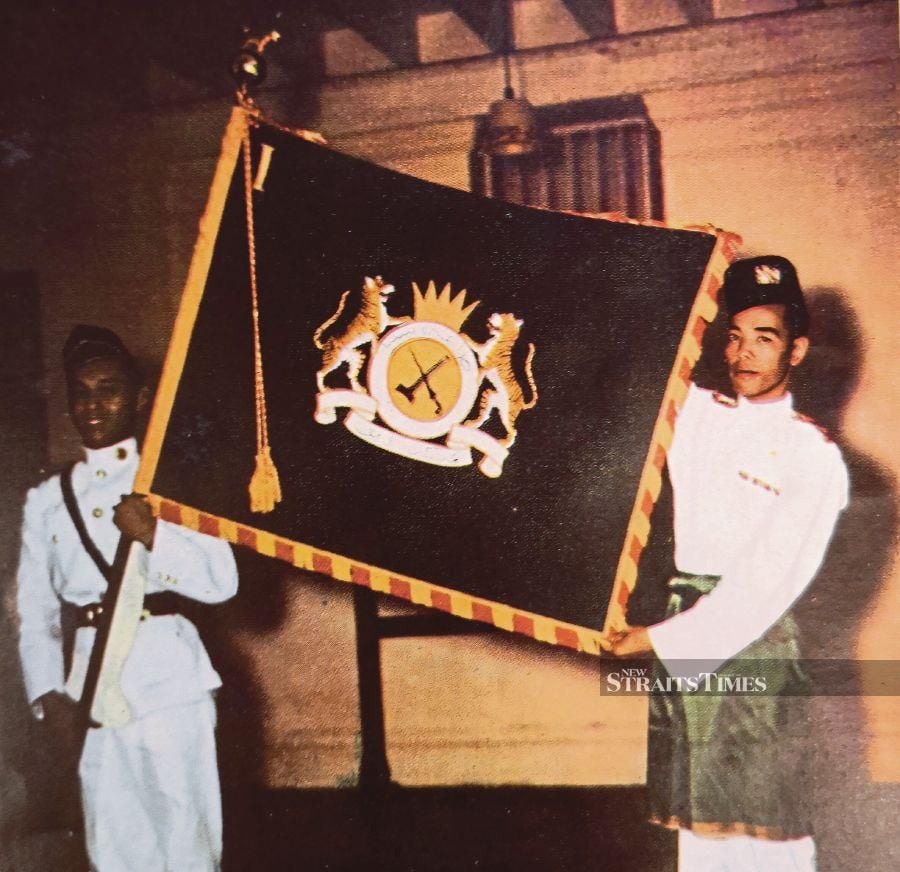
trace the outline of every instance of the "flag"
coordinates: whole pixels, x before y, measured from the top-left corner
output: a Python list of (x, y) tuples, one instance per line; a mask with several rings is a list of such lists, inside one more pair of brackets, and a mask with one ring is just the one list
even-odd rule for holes
[[(717, 232), (580, 216), (522, 207), (415, 179), (337, 152), (236, 110), (226, 136), (148, 432), (138, 484), (164, 518), (236, 542), (300, 567), (547, 641), (598, 653), (603, 624), (618, 620), (636, 577), (672, 429), (727, 262), (730, 236)], [(250, 479), (270, 489), (268, 499), (251, 506)]]

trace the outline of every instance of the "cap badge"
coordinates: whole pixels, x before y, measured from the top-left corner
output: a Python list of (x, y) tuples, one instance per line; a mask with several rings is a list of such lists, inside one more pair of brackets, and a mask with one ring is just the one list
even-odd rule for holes
[(781, 269), (772, 265), (764, 264), (760, 264), (755, 267), (755, 277), (756, 283), (761, 285), (780, 284), (782, 277)]

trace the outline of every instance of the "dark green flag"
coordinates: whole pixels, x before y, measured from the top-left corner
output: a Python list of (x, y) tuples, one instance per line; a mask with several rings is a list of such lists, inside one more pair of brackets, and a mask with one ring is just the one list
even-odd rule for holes
[[(252, 216), (264, 398), (256, 378), (245, 178), (238, 121), (230, 128), (162, 383), (142, 475), (165, 516), (312, 569), (545, 639), (592, 650), (577, 631), (602, 627), (623, 553), (637, 563), (636, 512), (649, 515), (655, 496), (647, 465), (662, 466), (659, 420), (670, 419), (691, 367), (690, 332), (699, 335), (698, 290), (714, 293), (724, 263), (715, 233), (597, 219), (520, 207), (417, 180), (353, 158), (266, 124), (251, 124)], [(278, 474), (282, 498), (269, 513), (252, 512), (248, 492), (262, 427)]]

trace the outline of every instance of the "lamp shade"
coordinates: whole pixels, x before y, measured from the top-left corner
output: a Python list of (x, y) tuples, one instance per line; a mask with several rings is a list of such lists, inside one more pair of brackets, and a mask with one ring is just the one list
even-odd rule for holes
[(537, 151), (539, 144), (537, 123), (534, 107), (525, 99), (508, 94), (491, 104), (484, 130), (481, 150), (488, 154), (501, 157), (527, 155)]

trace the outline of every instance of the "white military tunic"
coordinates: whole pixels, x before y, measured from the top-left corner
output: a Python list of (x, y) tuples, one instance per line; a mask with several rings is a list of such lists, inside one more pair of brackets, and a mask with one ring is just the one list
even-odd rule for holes
[[(677, 421), (668, 461), (674, 496), (675, 562), (680, 573), (721, 577), (710, 594), (701, 597), (694, 606), (648, 629), (655, 653), (672, 675), (714, 671), (758, 639), (786, 613), (813, 579), (822, 562), (838, 516), (848, 501), (848, 475), (839, 451), (816, 426), (794, 412), (790, 394), (769, 403), (753, 403), (741, 397), (735, 401), (692, 385)], [(812, 838), (763, 843), (744, 834), (723, 839), (704, 839), (687, 830), (681, 830), (679, 844), (681, 870), (810, 870), (815, 866)]]
[(656, 656), (678, 673), (681, 660), (703, 660), (711, 670), (735, 656), (777, 621), (809, 585), (822, 562), (838, 516), (848, 501), (848, 476), (839, 450), (816, 426), (794, 412), (791, 394), (770, 403), (753, 403), (740, 396), (736, 402), (692, 385), (677, 421), (675, 435), (667, 458), (674, 496), (675, 564), (680, 573), (722, 576), (715, 589), (692, 608), (649, 629)]
[[(192, 623), (182, 615), (162, 615), (142, 620), (122, 675), (122, 688), (132, 713), (132, 722), (122, 728), (89, 730), (80, 766), (88, 848), (93, 866), (100, 870), (205, 870), (217, 868), (221, 852), (221, 807), (214, 738), (215, 712), (210, 691), (222, 684)], [(24, 514), (17, 598), (20, 626), (20, 653), (27, 696), (31, 703), (49, 691), (64, 690), (60, 599), (79, 605), (101, 600), (107, 583), (82, 545), (63, 501), (59, 475), (28, 492)], [(147, 593), (171, 591), (206, 603), (222, 602), (235, 594), (238, 576), (229, 544), (159, 520), (152, 550), (147, 553)], [(75, 465), (72, 476), (73, 490), (88, 533), (108, 562), (112, 563), (120, 533), (113, 523), (113, 508), (132, 488), (139, 461), (135, 439), (87, 453), (86, 461)], [(74, 663), (88, 658), (95, 631), (85, 626), (76, 632)]]

